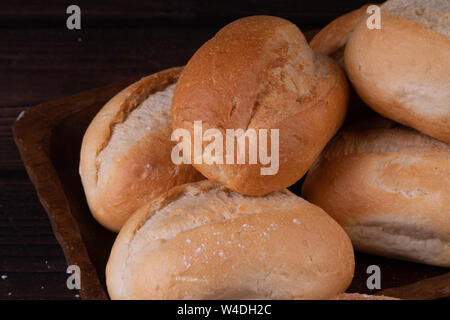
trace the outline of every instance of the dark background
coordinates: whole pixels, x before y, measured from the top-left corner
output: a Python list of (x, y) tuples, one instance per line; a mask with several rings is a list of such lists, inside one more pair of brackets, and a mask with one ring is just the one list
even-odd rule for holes
[[(289, 19), (305, 31), (323, 26), (338, 16), (364, 4), (363, 0), (227, 1), (135, 1), (131, 0), (89, 1), (22, 1), (0, 1), (0, 252), (0, 299), (78, 299), (77, 292), (66, 289), (66, 264), (62, 251), (53, 235), (49, 221), (28, 178), (12, 138), (11, 125), (22, 110), (39, 103), (73, 94), (80, 91), (135, 77), (146, 75), (169, 67), (185, 64), (199, 46), (214, 35), (221, 27), (239, 17), (258, 14), (275, 15)], [(81, 30), (67, 30), (66, 25), (66, 7), (76, 3), (81, 9)]]

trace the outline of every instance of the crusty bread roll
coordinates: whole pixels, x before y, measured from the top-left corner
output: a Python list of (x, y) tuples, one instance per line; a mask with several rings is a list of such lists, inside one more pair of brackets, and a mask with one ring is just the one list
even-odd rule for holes
[[(259, 161), (255, 164), (249, 164), (247, 152), (247, 163), (241, 164), (228, 164), (225, 155), (227, 149), (224, 145), (223, 164), (212, 163), (193, 164), (204, 176), (242, 194), (253, 195), (262, 195), (291, 185), (303, 176), (328, 141), (335, 133), (341, 125), (345, 116), (348, 97), (348, 88), (345, 76), (336, 62), (326, 56), (315, 53), (309, 46), (300, 30), (293, 24), (283, 19), (269, 16), (254, 16), (238, 20), (226, 26), (196, 52), (183, 71), (175, 91), (172, 108), (172, 118), (173, 128), (186, 128), (194, 137), (193, 128), (194, 121), (202, 121), (203, 132), (209, 129), (218, 129), (225, 138), (227, 129), (269, 129), (279, 129), (279, 170), (274, 175), (262, 175), (260, 169), (268, 166)], [(210, 143), (204, 141), (204, 146)]]
[(303, 187), (303, 197), (322, 208), (342, 225), (351, 238), (355, 248), (365, 252), (439, 266), (450, 267), (450, 145), (422, 134), (414, 130), (381, 118), (376, 118), (340, 132), (336, 138), (331, 142), (309, 172)]
[(345, 47), (345, 66), (348, 76), (358, 93), (365, 102), (380, 114), (445, 142), (450, 142), (450, 4), (449, 0), (389, 0), (381, 8), (381, 29), (368, 29), (364, 20), (353, 34)]
[(83, 139), (80, 160), (80, 173), (89, 206), (94, 217), (104, 226), (113, 231), (119, 231), (131, 213), (150, 200), (177, 185), (202, 179), (201, 175), (190, 165), (174, 165), (171, 159), (172, 144), (170, 140), (171, 128), (170, 106), (174, 88), (181, 69), (174, 68), (144, 78), (126, 88), (110, 100), (99, 112), (89, 126)]
[(342, 293), (331, 299), (334, 300), (401, 300), (397, 298), (380, 295), (371, 295), (356, 293)]
[(321, 209), (287, 191), (278, 191), (262, 197), (245, 196), (231, 191), (218, 184), (206, 180), (176, 187), (139, 210), (129, 219), (120, 232), (114, 244), (106, 269), (108, 291), (111, 299), (328, 299), (345, 290), (350, 283), (354, 272), (354, 256), (350, 240), (342, 228)]
[(310, 45), (313, 50), (318, 53), (328, 55), (332, 57), (342, 65), (343, 65), (344, 49), (346, 44), (352, 35), (354, 31), (363, 21), (363, 19), (367, 17), (367, 9), (369, 5), (367, 4), (358, 9), (352, 11), (339, 17), (331, 22), (317, 33), (310, 42)]

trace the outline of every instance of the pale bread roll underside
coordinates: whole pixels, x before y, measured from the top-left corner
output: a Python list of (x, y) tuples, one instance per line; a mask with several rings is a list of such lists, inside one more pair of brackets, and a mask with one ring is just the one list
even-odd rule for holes
[(313, 52), (300, 31), (295, 25), (281, 18), (265, 16), (255, 16), (238, 20), (226, 26), (196, 52), (184, 69), (176, 88), (172, 108), (173, 128), (187, 128), (193, 136), (193, 121), (203, 121), (203, 132), (210, 128), (219, 129), (225, 138), (225, 129), (279, 129), (279, 171), (274, 175), (261, 175), (260, 167), (269, 167), (260, 163), (252, 165), (247, 164), (193, 164), (197, 169), (210, 179), (221, 183), (231, 189), (244, 194), (262, 195), (291, 185), (301, 178), (325, 145), (341, 125), (345, 115), (348, 97), (348, 89), (345, 76), (336, 63), (327, 57)]
[(210, 180), (176, 187), (141, 209), (129, 219), (119, 234), (113, 247), (106, 271), (108, 291), (112, 299), (303, 299), (328, 299), (345, 290), (351, 281), (354, 269), (354, 257), (350, 240), (341, 227), (322, 210), (287, 191), (279, 191), (263, 197), (251, 197), (237, 194)]
[(450, 145), (422, 134), (414, 130), (393, 123), (387, 120), (373, 121), (369, 124), (363, 122), (360, 129), (343, 130), (329, 145), (310, 171), (303, 187), (303, 197), (321, 207), (341, 224), (347, 232), (356, 248), (365, 252), (441, 266), (450, 267)]
[(89, 126), (83, 139), (80, 158), (80, 173), (90, 209), (94, 217), (104, 226), (113, 231), (119, 231), (129, 215), (141, 206), (176, 185), (201, 179), (201, 175), (189, 165), (173, 165), (170, 156), (172, 145), (170, 140), (171, 128), (170, 106), (176, 81), (182, 68), (173, 68), (144, 78), (124, 89), (110, 100), (98, 113)]
[(368, 29), (365, 23), (361, 23), (348, 42), (345, 49), (345, 68), (349, 77), (357, 92), (365, 102), (380, 114), (445, 142), (450, 142), (450, 1), (415, 1), (393, 0), (383, 4), (381, 12), (381, 29)]

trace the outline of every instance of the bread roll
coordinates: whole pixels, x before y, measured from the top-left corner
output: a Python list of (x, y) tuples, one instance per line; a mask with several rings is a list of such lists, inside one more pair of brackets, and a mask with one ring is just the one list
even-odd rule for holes
[(351, 242), (341, 227), (321, 209), (287, 191), (278, 191), (262, 197), (245, 196), (231, 191), (220, 185), (206, 180), (200, 182), (178, 186), (142, 208), (128, 220), (115, 241), (106, 269), (108, 291), (112, 299), (328, 299), (345, 290), (350, 283), (354, 272), (354, 258)]
[(343, 65), (344, 48), (346, 44), (351, 37), (354, 31), (361, 23), (364, 19), (368, 17), (367, 12), (368, 4), (358, 9), (352, 11), (339, 17), (331, 22), (317, 33), (310, 42), (310, 45), (313, 50), (318, 53), (328, 55), (332, 57), (342, 65)]
[(349, 235), (356, 249), (373, 254), (419, 262), (439, 266), (450, 267), (450, 145), (384, 119), (373, 119), (368, 123), (362, 123), (358, 126), (344, 130), (332, 141), (311, 169), (305, 181), (302, 192), (305, 198), (323, 209), (342, 225)]
[[(342, 124), (346, 111), (348, 96), (348, 88), (345, 76), (335, 61), (325, 56), (313, 52), (300, 31), (295, 25), (283, 19), (269, 16), (254, 16), (238, 20), (226, 26), (196, 52), (183, 71), (175, 91), (172, 108), (173, 129), (182, 128), (187, 129), (193, 137), (193, 121), (202, 121), (203, 132), (209, 129), (217, 129), (226, 137), (226, 129), (255, 129), (260, 137), (258, 129), (279, 129), (279, 168), (275, 175), (261, 175), (261, 168), (269, 166), (262, 163), (259, 158), (256, 164), (249, 164), (248, 152), (245, 164), (230, 164), (225, 157), (226, 146), (224, 147), (223, 164), (213, 163), (193, 164), (202, 174), (211, 180), (218, 182), (237, 192), (248, 195), (263, 195), (293, 184), (303, 176), (328, 141)], [(204, 147), (211, 142), (203, 142)], [(192, 163), (195, 155), (192, 151)]]
[(450, 142), (450, 6), (449, 0), (389, 0), (381, 8), (381, 29), (368, 29), (366, 23), (362, 23), (352, 35), (345, 48), (345, 68), (349, 78), (358, 93), (365, 102), (380, 114), (445, 142)]
[(177, 185), (202, 179), (201, 175), (190, 165), (174, 165), (171, 159), (172, 144), (170, 140), (171, 128), (170, 106), (174, 88), (181, 69), (174, 68), (144, 78), (128, 87), (116, 95), (100, 110), (87, 129), (82, 142), (79, 170), (89, 206), (94, 217), (104, 226), (113, 231), (118, 232), (131, 213), (150, 200)]

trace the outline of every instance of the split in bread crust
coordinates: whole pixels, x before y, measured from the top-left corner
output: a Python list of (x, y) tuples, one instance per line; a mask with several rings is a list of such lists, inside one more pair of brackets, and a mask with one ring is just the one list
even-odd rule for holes
[(175, 165), (171, 160), (172, 141), (170, 141), (171, 129), (170, 108), (174, 87), (182, 68), (173, 68), (144, 78), (121, 91), (108, 102), (98, 113), (89, 126), (83, 139), (80, 158), (80, 173), (90, 210), (97, 221), (110, 230), (118, 232), (129, 216), (141, 206), (176, 185), (201, 180), (202, 176), (190, 165)]
[(226, 164), (225, 158), (222, 164), (194, 164), (194, 167), (210, 180), (218, 182), (237, 192), (249, 195), (263, 195), (292, 185), (303, 176), (328, 141), (334, 135), (341, 125), (345, 116), (348, 98), (348, 88), (345, 76), (339, 66), (332, 59), (314, 52), (309, 46), (300, 30), (293, 24), (281, 18), (266, 16), (254, 16), (237, 20), (226, 26), (196, 52), (182, 72), (175, 91), (172, 108), (173, 127), (188, 129), (193, 137), (193, 121), (202, 121), (203, 131), (210, 129), (218, 129), (226, 137), (226, 129), (256, 129), (279, 130), (279, 171), (273, 175), (261, 175), (260, 170), (264, 165), (260, 162), (253, 164)]

